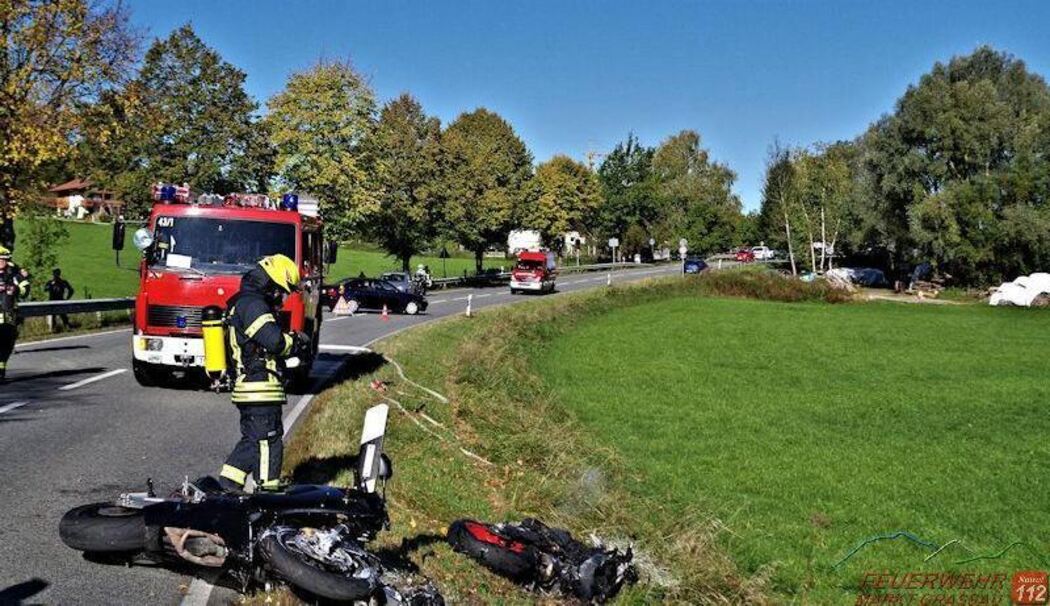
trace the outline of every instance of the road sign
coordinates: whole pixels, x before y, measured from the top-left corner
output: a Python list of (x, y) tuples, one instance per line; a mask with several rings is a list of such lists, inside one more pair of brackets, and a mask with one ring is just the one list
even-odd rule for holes
[(679, 247), (679, 252), (680, 256), (684, 257), (686, 255), (688, 248), (684, 245)]
[(683, 248), (687, 246), (688, 243), (686, 239), (685, 238), (681, 238), (679, 241), (679, 245)]
[(615, 248), (619, 246), (619, 242), (618, 238), (610, 238), (608, 242), (609, 247), (611, 248)]

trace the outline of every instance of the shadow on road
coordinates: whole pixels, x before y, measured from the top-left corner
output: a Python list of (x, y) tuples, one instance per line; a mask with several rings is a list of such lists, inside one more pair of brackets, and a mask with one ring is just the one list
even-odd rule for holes
[(21, 355), (33, 353), (64, 351), (86, 349), (90, 349), (90, 347), (86, 345), (68, 345), (64, 346), (59, 346), (45, 347), (30, 349), (20, 349), (16, 351), (16, 354)]
[(0, 590), (0, 604), (7, 606), (15, 606), (35, 603), (25, 601), (33, 596), (41, 592), (49, 586), (49, 583), (39, 578), (34, 578), (27, 581), (10, 586)]
[(6, 384), (12, 384), (22, 382), (45, 379), (60, 378), (84, 374), (93, 374), (105, 371), (106, 367), (85, 367), (87, 368), (59, 370), (29, 375), (23, 375), (19, 374), (7, 379)]

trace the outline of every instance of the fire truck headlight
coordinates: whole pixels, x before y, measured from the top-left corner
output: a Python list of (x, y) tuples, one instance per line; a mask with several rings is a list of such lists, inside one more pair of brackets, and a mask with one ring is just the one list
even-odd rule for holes
[(163, 343), (160, 339), (150, 338), (138, 338), (136, 344), (138, 349), (144, 351), (161, 351), (163, 348)]

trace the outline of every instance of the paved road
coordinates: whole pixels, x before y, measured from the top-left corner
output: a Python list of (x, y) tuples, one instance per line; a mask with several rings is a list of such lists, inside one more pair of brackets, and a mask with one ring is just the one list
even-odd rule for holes
[[(92, 563), (59, 542), (56, 525), (64, 511), (75, 505), (112, 498), (123, 491), (144, 489), (146, 478), (152, 477), (160, 494), (168, 493), (184, 479), (215, 472), (238, 437), (237, 413), (228, 396), (186, 389), (146, 389), (137, 385), (130, 370), (130, 331), (126, 329), (20, 345), (10, 363), (9, 383), (0, 388), (0, 461), (4, 465), (0, 493), (0, 602), (7, 603), (3, 597), (25, 592), (27, 603), (64, 604), (178, 604), (193, 578), (165, 568)], [(420, 316), (392, 316), (386, 323), (376, 314), (325, 318), (322, 345), (365, 345), (401, 329), (464, 311), (467, 296), (472, 294), (475, 309), (531, 298), (511, 295), (503, 287), (432, 292), (428, 313)], [(559, 293), (604, 286), (608, 274), (564, 274), (558, 284)], [(677, 265), (612, 272), (613, 283), (677, 272)], [(314, 391), (323, 387), (323, 376), (341, 365), (339, 353), (323, 353), (315, 370)], [(290, 397), (285, 410), (286, 425), (292, 425), (313, 398), (309, 395)], [(223, 592), (214, 592), (213, 604)]]

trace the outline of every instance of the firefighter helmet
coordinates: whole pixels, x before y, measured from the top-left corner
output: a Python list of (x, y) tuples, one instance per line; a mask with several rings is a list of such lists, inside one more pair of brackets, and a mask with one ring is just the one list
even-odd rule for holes
[(260, 260), (259, 264), (274, 283), (282, 290), (287, 293), (290, 293), (297, 288), (300, 282), (300, 275), (298, 267), (293, 261), (283, 254), (276, 254), (265, 257)]
[(0, 245), (0, 259), (4, 259), (6, 260), (11, 258), (11, 251), (3, 245)]

